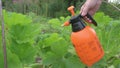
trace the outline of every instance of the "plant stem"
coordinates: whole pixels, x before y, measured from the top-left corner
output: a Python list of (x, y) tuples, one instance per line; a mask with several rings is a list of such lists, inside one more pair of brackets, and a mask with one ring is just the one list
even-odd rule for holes
[(9, 67), (7, 65), (7, 57), (6, 46), (5, 35), (4, 22), (3, 16), (2, 13), (2, 1), (0, 0), (0, 19), (2, 27), (2, 40), (3, 48), (4, 60), (4, 68), (5, 68)]

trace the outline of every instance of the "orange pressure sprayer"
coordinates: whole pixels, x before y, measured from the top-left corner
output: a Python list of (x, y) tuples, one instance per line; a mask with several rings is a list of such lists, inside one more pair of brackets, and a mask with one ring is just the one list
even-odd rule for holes
[[(73, 8), (74, 10), (74, 6), (69, 7), (68, 9), (71, 13), (72, 14), (72, 18), (68, 21), (63, 24), (63, 26), (68, 26), (70, 23), (72, 26), (71, 40), (75, 48), (76, 52), (79, 57), (81, 61), (89, 67), (93, 65), (93, 64), (97, 62), (103, 57), (104, 53), (104, 52), (99, 41), (98, 36), (97, 38), (96, 33), (94, 29), (84, 23), (83, 18), (80, 14), (76, 16), (75, 16), (74, 12)], [(97, 26), (97, 24), (93, 18), (88, 14), (86, 15), (90, 20), (91, 18), (92, 23), (96, 26)]]

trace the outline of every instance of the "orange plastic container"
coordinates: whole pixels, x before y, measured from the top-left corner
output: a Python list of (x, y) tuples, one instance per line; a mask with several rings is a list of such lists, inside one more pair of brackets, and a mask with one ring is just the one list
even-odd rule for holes
[[(70, 22), (66, 22), (62, 25), (64, 26), (68, 26), (70, 23), (72, 26), (71, 41), (73, 44), (75, 48), (77, 54), (82, 62), (88, 66), (92, 66), (92, 65), (100, 60), (104, 55), (104, 53), (103, 48), (102, 48), (99, 40), (94, 29), (89, 26), (85, 24), (82, 18), (84, 18), (80, 15), (74, 16), (73, 12), (73, 8), (70, 7), (69, 10), (70, 12), (72, 9), (72, 18), (68, 21)], [(91, 19), (93, 24), (97, 26), (97, 24), (88, 13), (86, 16)]]
[(77, 32), (72, 32), (71, 36), (71, 40), (74, 46), (77, 53), (77, 54), (83, 63), (87, 65), (87, 66), (91, 66), (102, 58), (104, 54), (104, 52), (98, 39), (95, 32), (91, 27), (87, 26), (82, 30)]

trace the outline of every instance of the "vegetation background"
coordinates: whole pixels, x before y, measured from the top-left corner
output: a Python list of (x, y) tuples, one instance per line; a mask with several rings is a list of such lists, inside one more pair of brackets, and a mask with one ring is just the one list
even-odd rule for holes
[[(70, 19), (70, 14), (67, 10), (67, 7), (74, 4), (75, 8), (76, 14), (78, 14), (81, 6), (84, 2), (86, 0), (2, 0), (3, 8), (3, 13), (5, 25), (5, 31), (7, 50), (7, 58), (8, 68), (86, 68), (86, 67), (79, 59), (70, 40), (71, 27), (61, 27), (61, 24)], [(98, 22), (98, 27), (95, 27), (91, 25), (92, 28), (94, 28), (97, 34), (104, 49), (105, 53), (105, 55), (101, 61), (95, 64), (92, 68), (120, 68), (120, 17), (120, 7), (119, 0), (118, 1), (114, 3), (112, 2), (108, 2), (108, 0), (103, 0), (103, 2), (98, 12), (94, 15), (94, 19)], [(4, 65), (2, 44), (0, 44), (0, 68), (4, 68)], [(2, 42), (1, 24), (0, 26), (0, 43), (2, 43), (1, 40)]]

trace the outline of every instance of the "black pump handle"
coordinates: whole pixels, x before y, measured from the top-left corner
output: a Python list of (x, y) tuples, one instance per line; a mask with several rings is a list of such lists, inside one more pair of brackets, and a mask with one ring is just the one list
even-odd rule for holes
[[(90, 14), (86, 13), (88, 14), (86, 15), (88, 19), (89, 18), (92, 22), (90, 23), (93, 23), (96, 27), (97, 25), (96, 21), (92, 18)], [(84, 17), (80, 15), (82, 14), (78, 15), (83, 18)]]

